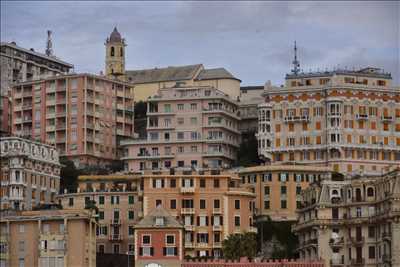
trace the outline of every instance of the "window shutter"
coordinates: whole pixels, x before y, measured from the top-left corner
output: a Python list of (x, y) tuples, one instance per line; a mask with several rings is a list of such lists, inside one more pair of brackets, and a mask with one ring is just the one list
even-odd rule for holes
[(205, 217), (206, 225), (207, 227), (208, 225), (208, 216)]
[(200, 218), (201, 217), (197, 216), (197, 226), (200, 226)]
[(220, 224), (222, 227), (223, 223), (223, 216), (220, 216)]
[(166, 256), (166, 247), (163, 247), (163, 255)]
[(154, 248), (152, 247), (151, 246), (150, 251), (151, 256), (155, 255), (154, 254)]
[(174, 247), (174, 255), (177, 256), (178, 254), (178, 252), (177, 247)]
[(193, 179), (190, 179), (190, 186), (193, 187), (194, 185)]
[(184, 187), (184, 179), (182, 177), (181, 182), (181, 186)]
[(143, 249), (141, 246), (139, 250), (139, 255), (142, 256), (143, 256)]
[(161, 180), (162, 184), (161, 182), (162, 185), (162, 188), (164, 188), (164, 179)]
[(212, 216), (211, 219), (211, 225), (214, 225), (214, 216)]
[(153, 188), (156, 188), (156, 180), (154, 179), (152, 180), (153, 184)]

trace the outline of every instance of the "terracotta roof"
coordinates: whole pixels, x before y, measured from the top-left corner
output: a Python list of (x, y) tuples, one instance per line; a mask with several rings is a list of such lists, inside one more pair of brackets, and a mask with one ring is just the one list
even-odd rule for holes
[[(170, 213), (161, 206), (158, 206), (154, 209), (135, 225), (135, 228), (181, 228), (184, 226), (176, 220)], [(156, 222), (156, 218), (158, 218), (160, 217), (164, 218), (164, 221), (162, 225), (157, 225)]]
[(235, 79), (240, 80), (235, 77), (229, 72), (224, 68), (215, 68), (213, 69), (206, 69), (202, 70), (196, 78), (196, 80), (200, 80), (217, 79), (221, 79), (226, 78), (231, 79)]
[(113, 42), (121, 42), (122, 40), (121, 34), (118, 31), (116, 27), (115, 27), (113, 31), (110, 36), (110, 41)]
[(140, 70), (129, 70), (125, 72), (129, 82), (136, 83), (146, 83), (166, 81), (170, 81), (189, 80), (194, 78), (199, 69), (203, 67), (202, 64), (195, 64), (197, 65), (175, 66), (171, 66), (164, 68), (159, 68)]

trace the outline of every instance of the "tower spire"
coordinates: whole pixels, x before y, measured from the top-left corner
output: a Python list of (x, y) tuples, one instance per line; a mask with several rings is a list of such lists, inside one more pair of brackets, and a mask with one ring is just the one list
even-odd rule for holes
[(292, 63), (293, 65), (292, 73), (296, 75), (299, 73), (300, 69), (300, 63), (298, 59), (297, 58), (297, 45), (295, 40), (294, 45), (294, 59)]
[(47, 56), (51, 56), (53, 55), (52, 42), (51, 36), (52, 32), (53, 31), (48, 30), (47, 33), (47, 38), (46, 53)]

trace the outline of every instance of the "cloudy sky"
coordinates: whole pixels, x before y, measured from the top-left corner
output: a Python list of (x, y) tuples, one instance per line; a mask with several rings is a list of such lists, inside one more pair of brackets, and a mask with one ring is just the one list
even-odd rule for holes
[(104, 1), (76, 2), (45, 2), (1, 1), (1, 41), (14, 41), (22, 47), (33, 48), (37, 51), (44, 51), (46, 40), (46, 29), (53, 30), (53, 44), (56, 56), (74, 64), (77, 72), (98, 72), (104, 69), (104, 41), (116, 25), (128, 44), (126, 52), (126, 69), (139, 69), (201, 63), (207, 68), (224, 67), (243, 81), (241, 85), (262, 85), (269, 79), (276, 84), (282, 83), (286, 72), (290, 72), (293, 53), (293, 42), (297, 39), (301, 67), (304, 71), (332, 69), (337, 67), (350, 69), (368, 66), (375, 66), (391, 72), (397, 85), (400, 78), (400, 25), (400, 2), (346, 2), (342, 1), (324, 2), (183, 2), (108, 2)]

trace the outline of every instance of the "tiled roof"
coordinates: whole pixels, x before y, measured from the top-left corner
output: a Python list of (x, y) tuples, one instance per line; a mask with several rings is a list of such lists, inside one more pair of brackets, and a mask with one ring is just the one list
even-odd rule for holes
[(217, 79), (227, 78), (230, 79), (235, 79), (240, 80), (235, 77), (229, 72), (224, 68), (216, 68), (212, 69), (206, 69), (202, 70), (196, 78), (196, 80), (200, 80)]
[(172, 66), (164, 68), (158, 68), (142, 70), (131, 70), (126, 71), (127, 81), (134, 83), (146, 83), (166, 81), (171, 81), (188, 80), (193, 79), (196, 74), (201, 67), (202, 69), (202, 64), (195, 64), (197, 65), (177, 66)]
[[(141, 221), (136, 224), (135, 228), (181, 228), (184, 226), (176, 220), (170, 213), (161, 206), (157, 206), (157, 207), (144, 217)], [(164, 222), (163, 225), (157, 225), (156, 222), (156, 218), (158, 218), (160, 217), (164, 218)]]

